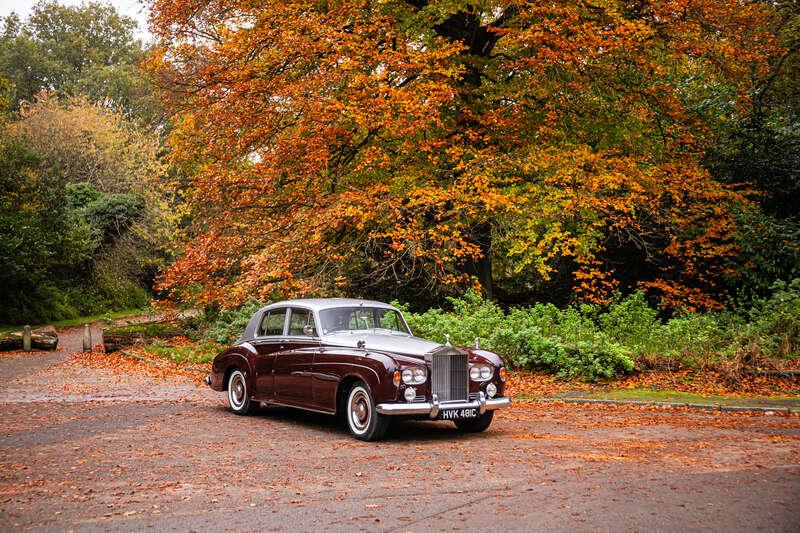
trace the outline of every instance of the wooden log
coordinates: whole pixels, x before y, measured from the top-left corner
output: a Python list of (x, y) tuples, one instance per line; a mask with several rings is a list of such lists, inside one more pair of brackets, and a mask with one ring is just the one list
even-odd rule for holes
[(104, 348), (106, 353), (116, 352), (128, 347), (145, 342), (152, 339), (166, 339), (185, 334), (182, 330), (176, 329), (167, 329), (159, 330), (156, 334), (150, 335), (138, 331), (120, 332), (116, 333), (112, 330), (103, 330), (102, 335)]
[[(30, 343), (31, 349), (42, 350), (56, 350), (58, 343), (58, 336), (55, 332), (39, 330), (33, 330), (30, 335)], [(18, 331), (0, 336), (0, 351), (24, 350), (24, 332)]]
[(749, 370), (744, 373), (749, 375), (764, 376), (769, 377), (773, 377), (785, 379), (800, 379), (800, 371), (796, 370), (788, 370), (784, 371), (778, 370)]

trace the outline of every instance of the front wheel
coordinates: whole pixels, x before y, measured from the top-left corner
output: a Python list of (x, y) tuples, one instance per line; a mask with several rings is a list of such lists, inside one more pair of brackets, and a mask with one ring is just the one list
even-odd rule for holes
[(356, 382), (349, 392), (345, 406), (345, 411), (348, 427), (351, 433), (355, 438), (366, 441), (380, 440), (385, 434), (389, 425), (389, 417), (377, 413), (374, 401), (366, 385), (362, 382)]
[(228, 399), (231, 411), (238, 415), (246, 415), (255, 411), (257, 403), (252, 402), (248, 389), (244, 373), (241, 370), (237, 369), (230, 373), (228, 381)]
[(476, 418), (471, 419), (457, 420), (453, 422), (460, 431), (474, 433), (484, 432), (490, 426), (493, 419), (494, 411), (488, 411)]

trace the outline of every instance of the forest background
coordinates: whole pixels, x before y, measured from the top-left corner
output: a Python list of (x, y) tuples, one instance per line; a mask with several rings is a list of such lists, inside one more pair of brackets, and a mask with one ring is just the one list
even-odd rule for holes
[(11, 14), (0, 22), (0, 263), (0, 324), (37, 323), (152, 305), (203, 310), (198, 336), (221, 342), (258, 303), (295, 296), (358, 296), (406, 304), (415, 332), (435, 337), (454, 330), (462, 343), (480, 337), (520, 366), (597, 378), (646, 366), (739, 360), (797, 366), (800, 324), (800, 197), (800, 8), (795, 1), (706, 1), (702, 0), (521, 2), (395, 1), (247, 3), (239, 0), (156, 0), (150, 2), (152, 43), (136, 39), (136, 22), (99, 2), (70, 7), (44, 1), (25, 20)]

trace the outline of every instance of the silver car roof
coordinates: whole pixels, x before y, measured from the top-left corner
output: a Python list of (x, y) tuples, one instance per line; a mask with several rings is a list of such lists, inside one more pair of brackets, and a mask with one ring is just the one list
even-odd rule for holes
[(259, 312), (277, 307), (294, 306), (301, 306), (313, 310), (318, 311), (323, 309), (339, 307), (350, 307), (361, 306), (394, 309), (394, 307), (386, 303), (371, 300), (347, 298), (312, 298), (308, 299), (296, 299), (277, 302), (264, 307)]
[(247, 341), (253, 339), (261, 317), (265, 311), (275, 308), (297, 306), (306, 308), (316, 312), (326, 309), (341, 307), (355, 307), (360, 306), (393, 309), (397, 308), (385, 303), (371, 300), (362, 299), (340, 298), (314, 298), (312, 299), (298, 299), (281, 301), (263, 307), (253, 314), (242, 335), (237, 342)]

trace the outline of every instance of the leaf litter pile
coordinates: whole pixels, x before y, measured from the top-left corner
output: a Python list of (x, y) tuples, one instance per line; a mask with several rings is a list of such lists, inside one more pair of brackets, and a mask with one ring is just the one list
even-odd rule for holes
[(117, 352), (109, 354), (100, 352), (79, 352), (70, 355), (70, 362), (92, 369), (103, 369), (122, 374), (133, 373), (141, 373), (160, 380), (173, 380), (188, 381), (200, 385), (205, 377), (205, 373), (164, 358), (157, 361), (134, 357)]
[(540, 398), (570, 391), (603, 392), (637, 389), (647, 389), (655, 391), (674, 391), (692, 394), (749, 397), (800, 396), (800, 379), (784, 379), (779, 377), (758, 375), (746, 376), (734, 381), (716, 371), (697, 371), (683, 370), (677, 371), (641, 372), (613, 380), (596, 383), (557, 380), (554, 376), (529, 372), (510, 371), (505, 393), (512, 397)]

